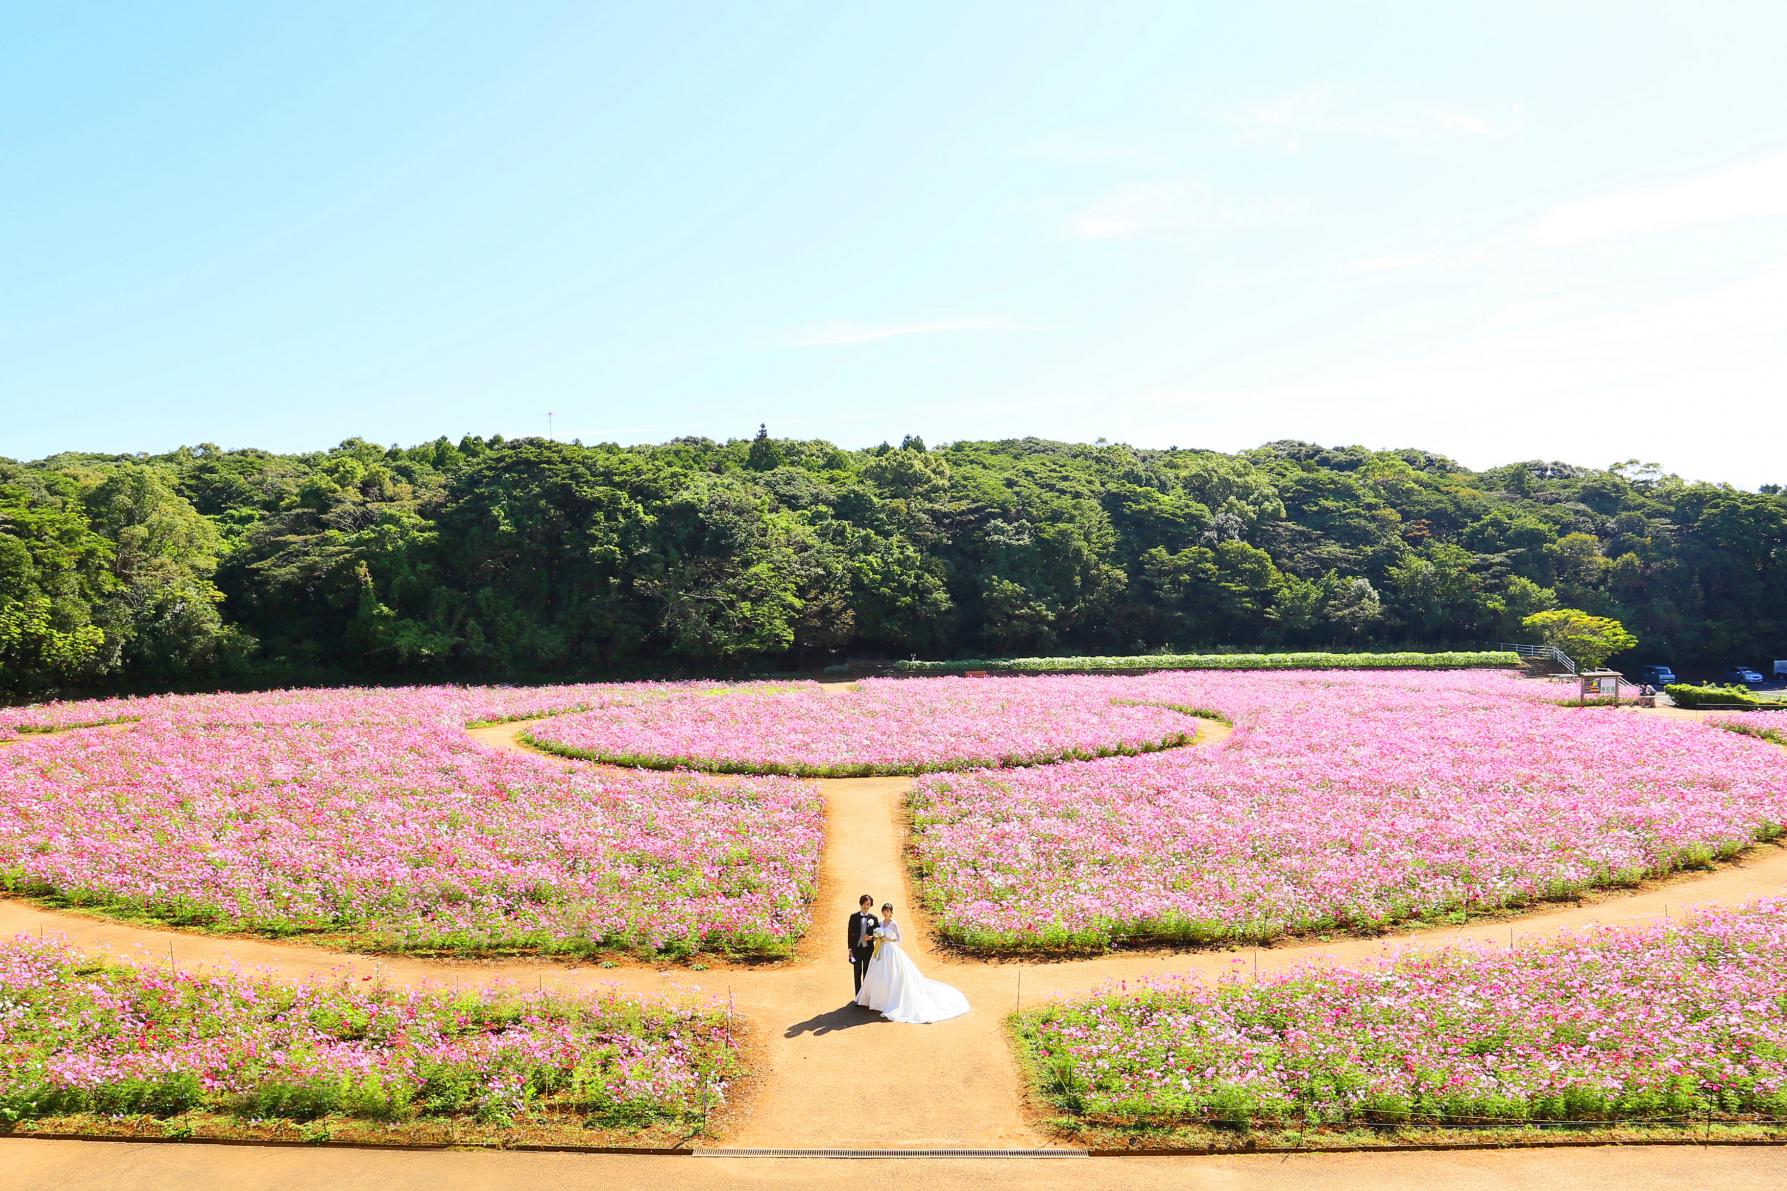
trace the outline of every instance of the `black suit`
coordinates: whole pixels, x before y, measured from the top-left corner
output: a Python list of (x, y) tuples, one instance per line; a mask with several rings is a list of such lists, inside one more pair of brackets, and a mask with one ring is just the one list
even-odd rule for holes
[(855, 991), (860, 992), (863, 979), (873, 954), (873, 942), (871, 937), (864, 943), (865, 937), (872, 936), (873, 931), (880, 925), (876, 915), (859, 911), (848, 916), (847, 943), (852, 962)]

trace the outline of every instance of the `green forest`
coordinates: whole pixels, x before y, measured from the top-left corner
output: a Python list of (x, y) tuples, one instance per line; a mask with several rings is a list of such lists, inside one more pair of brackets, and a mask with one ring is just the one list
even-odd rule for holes
[(481, 437), (388, 448), (353, 438), (326, 452), (283, 454), (202, 445), (159, 455), (65, 454), (30, 463), (0, 459), (0, 695), (10, 697), (258, 683), (620, 676), (822, 666), (835, 661), (1236, 648), (1445, 647), (1519, 638), (1522, 617), (1558, 605), (1619, 617), (1641, 641), (1631, 658), (1693, 666), (1787, 656), (1787, 494), (1685, 482), (1649, 464), (1595, 468), (1527, 461), (1476, 473), (1436, 454), (1279, 442), (1236, 454), (1023, 440), (850, 448), (759, 435), (631, 447)]

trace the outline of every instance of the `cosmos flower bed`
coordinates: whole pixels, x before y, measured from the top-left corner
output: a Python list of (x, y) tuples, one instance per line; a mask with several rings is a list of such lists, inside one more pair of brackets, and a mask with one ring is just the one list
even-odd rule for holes
[(1710, 717), (1711, 722), (1730, 731), (1754, 736), (1781, 745), (1787, 745), (1787, 710), (1751, 712)]
[(98, 700), (61, 702), (0, 709), (0, 742), (13, 741), (22, 735), (121, 722), (134, 719), (151, 701), (137, 698), (118, 698)]
[(620, 950), (678, 955), (713, 949), (752, 957), (786, 955), (807, 926), (822, 833), (821, 802), (814, 788), (780, 778), (722, 783), (693, 776), (611, 771), (478, 746), (463, 731), (463, 722), (540, 710), (543, 701), (642, 698), (637, 688), (487, 691), (416, 687), (399, 691), (317, 691), (165, 700), (126, 729), (27, 737), (0, 750), (0, 888), (190, 925), (316, 938), (371, 950), (586, 953)]
[(1127, 700), (1111, 679), (1049, 678), (942, 678), (927, 680), (868, 680), (847, 689), (828, 691), (813, 683), (686, 691), (554, 718), (529, 728), (528, 739), (537, 746), (571, 756), (631, 766), (822, 777), (851, 777), (988, 767), (1021, 767), (1077, 758), (1148, 753), (1190, 743), (1196, 723), (1179, 710)]
[(1492, 673), (1404, 674), (1161, 674), (1126, 683), (1130, 696), (1217, 709), (1237, 725), (1232, 738), (1214, 746), (1005, 773), (966, 773), (920, 779), (912, 791), (915, 861), (922, 893), (945, 937), (974, 949), (1092, 951), (1123, 943), (1208, 944), (1335, 930), (1368, 933), (1405, 920), (1453, 917), (1629, 883), (1676, 868), (1701, 866), (1781, 833), (1787, 814), (1787, 771), (1775, 746), (1696, 723), (1609, 709), (1566, 709), (1548, 703), (1549, 685)]
[(693, 1125), (722, 1100), (740, 1065), (723, 1012), (600, 994), (557, 995), (530, 991), (400, 991), (361, 981), (285, 983), (249, 974), (200, 975), (84, 959), (53, 940), (22, 937), (0, 944), (0, 1118), (8, 1122), (75, 1115), (214, 1113), (259, 1120), (340, 1117), (379, 1121), (460, 1118), (504, 1126), (537, 1114), (565, 1114), (603, 1126)]
[(569, 684), (536, 686), (340, 688), (289, 689), (254, 692), (140, 696), (64, 701), (0, 708), (0, 741), (75, 728), (162, 719), (193, 725), (267, 724), (325, 720), (330, 714), (348, 713), (362, 721), (405, 723), (421, 718), (452, 724), (487, 724), (640, 699), (656, 698), (688, 690), (712, 689), (712, 684), (642, 682), (625, 684)]
[(1469, 1126), (1548, 1120), (1581, 1121), (1780, 1117), (1787, 1114), (1787, 902), (1775, 901), (1636, 931), (1604, 928), (1518, 948), (1411, 950), (1390, 962), (1360, 970), (1306, 968), (1250, 982), (1238, 977), (1212, 984), (1173, 980), (1029, 1011), (1019, 1018), (1019, 1032), (1041, 1092), (1073, 1115), (1118, 1124), (1298, 1124), (1419, 1120)]
[(935, 661), (907, 660), (894, 663), (895, 671), (908, 674), (942, 674), (973, 670), (1032, 673), (1094, 671), (1317, 669), (1458, 669), (1516, 667), (1522, 663), (1514, 652), (1486, 651), (1404, 652), (1318, 652), (1151, 654), (947, 660)]

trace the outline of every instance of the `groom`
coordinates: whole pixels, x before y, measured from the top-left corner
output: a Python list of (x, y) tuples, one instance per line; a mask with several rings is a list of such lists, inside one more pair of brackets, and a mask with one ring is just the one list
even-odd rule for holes
[(865, 893), (859, 899), (858, 910), (849, 916), (847, 934), (848, 953), (852, 964), (855, 990), (860, 993), (864, 977), (873, 954), (873, 934), (879, 925), (879, 919), (872, 911), (874, 900), (872, 896)]

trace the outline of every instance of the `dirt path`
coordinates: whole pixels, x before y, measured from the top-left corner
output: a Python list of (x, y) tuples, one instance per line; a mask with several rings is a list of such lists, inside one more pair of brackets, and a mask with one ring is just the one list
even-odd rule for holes
[[(810, 962), (751, 981), (752, 1016), (767, 1037), (760, 1088), (739, 1118), (731, 1122), (726, 1145), (744, 1147), (904, 1146), (909, 1148), (1034, 1146), (1043, 1144), (1014, 1110), (1022, 1094), (1016, 1066), (1001, 1036), (1000, 1013), (982, 1011), (928, 1027), (898, 1027), (855, 1005), (843, 927), (862, 892), (896, 904), (896, 916), (919, 927), (903, 861), (903, 805), (908, 779), (880, 778), (822, 783), (830, 812)], [(905, 946), (928, 974), (953, 982), (959, 974), (934, 953), (927, 929), (909, 929)], [(1011, 1111), (987, 1111), (993, 1105), (1011, 1105)]]
[[(628, 965), (612, 969), (533, 961), (470, 963), (351, 955), (299, 944), (161, 930), (0, 900), (0, 932), (59, 931), (81, 948), (190, 967), (247, 964), (298, 977), (346, 971), (404, 984), (447, 984), (505, 979), (560, 988), (611, 986), (642, 993), (689, 991), (732, 1001), (753, 1032), (754, 1087), (723, 1123), (722, 1146), (746, 1148), (1003, 1148), (1048, 1146), (1022, 1115), (1022, 1085), (1001, 1023), (1017, 1002), (1079, 992), (1110, 981), (1176, 974), (1212, 976), (1232, 969), (1270, 971), (1322, 957), (1351, 964), (1408, 941), (1502, 943), (1593, 923), (1637, 923), (1700, 905), (1732, 905), (1787, 889), (1787, 849), (1770, 848), (1709, 873), (1598, 901), (1383, 940), (1344, 939), (1234, 952), (1131, 952), (1071, 963), (972, 962), (939, 951), (913, 897), (903, 856), (905, 778), (822, 781), (827, 826), (814, 924), (795, 961), (780, 966), (706, 971)], [(850, 972), (839, 931), (860, 892), (897, 903), (912, 953), (928, 974), (960, 987), (976, 1008), (966, 1017), (926, 1027), (893, 1026), (852, 1005)], [(186, 1161), (295, 1170), (299, 1158), (249, 1159), (241, 1151), (208, 1147), (180, 1160), (157, 1155), (159, 1147), (91, 1146), (98, 1155), (136, 1149), (160, 1171)], [(1196, 1164), (1217, 1186), (1250, 1186), (1307, 1161), (1223, 1159)], [(799, 1182), (776, 1161), (674, 1160), (678, 1178), (729, 1168), (743, 1181)], [(1767, 1168), (1780, 1186), (1781, 1160), (1704, 1156), (1706, 1180), (1741, 1186), (1745, 1172)], [(1415, 1166), (1440, 1162), (1450, 1185), (1478, 1156), (1371, 1156), (1364, 1164), (1394, 1163), (1412, 1180)], [(1080, 1161), (1024, 1163), (1022, 1180), (1044, 1186), (1088, 1177)], [(1112, 1177), (1173, 1168), (1100, 1161), (1097, 1185), (1154, 1186), (1165, 1174), (1123, 1185)], [(472, 730), (484, 747), (517, 750), (525, 722)], [(919, 1173), (918, 1163), (892, 1164), (896, 1177), (952, 1186), (960, 1165)], [(469, 1184), (427, 1176), (430, 1186), (480, 1185), (473, 1171), (486, 1156), (452, 1155)], [(1534, 1155), (1532, 1170), (1562, 1170), (1579, 1150)], [(1647, 1169), (1679, 1168), (1683, 1151), (1655, 1149), (1656, 1158)], [(1201, 747), (1220, 745), (1228, 729), (1205, 721)], [(976, 1163), (981, 1178), (1015, 1174), (1008, 1164)], [(406, 1157), (404, 1170), (444, 1170), (434, 1160)], [(508, 1155), (500, 1161), (550, 1165), (555, 1159)], [(1344, 1188), (1348, 1179), (1329, 1172), (1318, 1177)], [(853, 1181), (875, 1166), (852, 1163)], [(357, 1153), (343, 1159), (364, 1164), (373, 1158)], [(1350, 1155), (1329, 1158), (1338, 1172)]]
[(1377, 1188), (1483, 1191), (1657, 1191), (1715, 1187), (1723, 1191), (1774, 1191), (1787, 1184), (1787, 1149), (1754, 1147), (1604, 1147), (1564, 1149), (1264, 1156), (976, 1161), (874, 1160), (728, 1160), (531, 1153), (360, 1151), (326, 1147), (286, 1149), (192, 1145), (90, 1143), (15, 1139), (0, 1142), (0, 1191), (114, 1191), (120, 1187), (276, 1191), (314, 1187), (342, 1191), (490, 1191), (497, 1188), (552, 1188), (558, 1191), (623, 1187), (725, 1188), (740, 1187), (923, 1191), (1019, 1186), (1037, 1191), (1365, 1191)]

